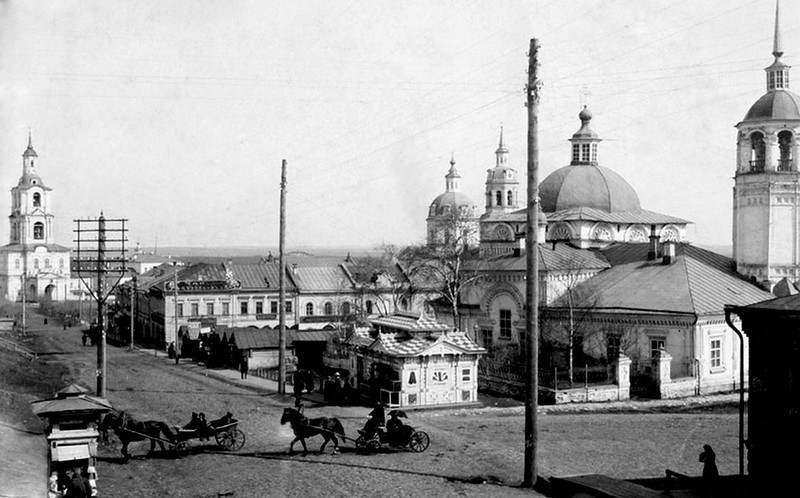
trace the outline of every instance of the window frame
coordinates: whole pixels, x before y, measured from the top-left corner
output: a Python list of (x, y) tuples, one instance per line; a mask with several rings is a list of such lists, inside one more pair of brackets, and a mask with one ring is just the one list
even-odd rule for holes
[(512, 339), (512, 321), (512, 309), (502, 308), (498, 310), (498, 317), (499, 339), (510, 340)]

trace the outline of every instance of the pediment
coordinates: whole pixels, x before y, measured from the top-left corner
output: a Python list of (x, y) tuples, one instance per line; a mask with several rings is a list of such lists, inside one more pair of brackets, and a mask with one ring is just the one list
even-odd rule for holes
[(467, 354), (471, 352), (443, 340), (439, 340), (427, 348), (419, 352), (417, 356), (453, 355), (458, 354)]

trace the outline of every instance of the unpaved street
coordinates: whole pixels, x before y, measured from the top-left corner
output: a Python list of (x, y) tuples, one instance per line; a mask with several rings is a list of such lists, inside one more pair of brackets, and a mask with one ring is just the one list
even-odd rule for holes
[[(523, 475), (523, 417), (519, 408), (420, 411), (410, 412), (409, 423), (429, 433), (432, 443), (426, 452), (390, 451), (368, 456), (354, 452), (352, 440), (345, 443), (339, 455), (311, 453), (307, 456), (286, 454), (292, 437), (290, 428), (279, 424), (282, 408), (292, 404), (291, 398), (239, 385), (252, 386), (257, 380), (220, 380), (198, 366), (180, 365), (159, 356), (109, 346), (108, 398), (117, 409), (125, 410), (140, 419), (162, 420), (173, 426), (187, 423), (193, 411), (202, 411), (211, 419), (232, 411), (247, 437), (246, 445), (236, 453), (221, 452), (213, 442), (192, 441), (196, 452), (180, 460), (158, 450), (151, 458), (144, 457), (149, 445), (139, 444), (131, 447), (136, 458), (124, 464), (116, 443), (102, 448), (98, 471), (101, 496), (183, 496), (187, 497), (246, 496), (326, 497), (331, 496), (531, 496), (536, 494), (515, 487)], [(696, 476), (700, 469), (697, 459), (702, 444), (709, 443), (716, 449), (721, 473), (736, 473), (737, 414), (731, 409), (686, 413), (616, 413), (544, 414), (540, 416), (540, 474), (544, 476), (601, 473), (625, 478), (662, 476), (666, 468)], [(64, 364), (64, 381), (77, 381), (93, 389), (95, 349), (81, 347), (79, 331), (43, 331), (41, 345), (61, 354), (46, 356), (54, 369)], [(368, 412), (367, 408), (308, 405), (306, 416), (331, 415), (341, 418), (348, 436), (355, 437)], [(322, 438), (310, 439), (309, 450), (317, 450)], [(472, 484), (476, 480), (489, 481), (485, 484)]]

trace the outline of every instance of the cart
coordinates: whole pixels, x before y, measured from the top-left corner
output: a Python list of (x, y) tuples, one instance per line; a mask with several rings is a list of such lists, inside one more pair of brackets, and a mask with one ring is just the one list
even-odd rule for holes
[(236, 451), (242, 448), (245, 443), (246, 439), (245, 433), (238, 428), (238, 420), (231, 418), (229, 422), (221, 425), (210, 425), (206, 428), (195, 428), (189, 429), (183, 428), (179, 428), (176, 433), (176, 438), (172, 445), (172, 450), (181, 457), (191, 452), (191, 445), (190, 440), (209, 440), (213, 437), (218, 446), (222, 449), (229, 451)]

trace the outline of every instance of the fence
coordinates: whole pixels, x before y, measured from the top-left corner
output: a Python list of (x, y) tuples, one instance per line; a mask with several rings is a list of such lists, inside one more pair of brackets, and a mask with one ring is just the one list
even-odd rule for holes
[[(569, 369), (539, 369), (539, 386), (556, 390), (593, 385), (600, 385), (610, 383), (609, 369), (605, 365), (591, 366), (586, 365), (573, 368), (572, 382), (570, 382)], [(486, 387), (498, 381), (502, 381), (514, 385), (525, 385), (524, 366), (505, 364), (495, 364), (488, 361), (481, 361), (478, 368), (479, 380), (484, 380)]]
[(31, 361), (37, 360), (37, 354), (33, 351), (12, 341), (0, 338), (0, 346), (13, 351), (17, 352), (21, 354)]

